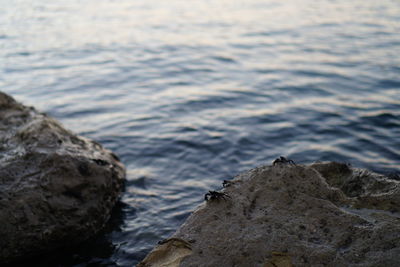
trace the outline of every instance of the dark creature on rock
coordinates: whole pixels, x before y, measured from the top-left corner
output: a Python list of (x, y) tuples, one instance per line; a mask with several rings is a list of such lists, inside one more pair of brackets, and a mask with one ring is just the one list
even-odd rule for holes
[(286, 158), (282, 156), (278, 158), (273, 161), (273, 165), (283, 164), (287, 164), (296, 165), (294, 161), (289, 159), (286, 159)]
[(209, 192), (205, 194), (204, 198), (206, 201), (211, 200), (217, 200), (222, 199), (226, 200), (227, 197), (230, 198), (230, 196), (224, 193), (215, 191), (209, 191)]
[(232, 181), (227, 180), (223, 180), (222, 186), (225, 188), (232, 185), (234, 182)]

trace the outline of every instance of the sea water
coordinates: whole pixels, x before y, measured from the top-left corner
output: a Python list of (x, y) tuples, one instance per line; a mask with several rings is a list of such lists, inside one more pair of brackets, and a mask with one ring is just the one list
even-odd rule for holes
[(158, 241), (171, 235), (203, 199), (204, 193), (211, 189), (220, 189), (222, 180), (262, 164), (269, 164), (281, 154), (299, 163), (310, 163), (317, 160), (347, 162), (355, 166), (385, 173), (398, 172), (400, 165), (400, 2), (396, 0), (320, 0), (212, 0), (168, 0), (79, 0), (60, 1), (0, 0), (0, 90), (10, 94), (25, 104), (32, 105), (54, 117), (76, 133), (94, 139), (115, 152), (127, 167), (126, 189), (105, 230), (95, 239), (72, 251), (56, 257), (42, 257), (40, 265), (61, 266), (132, 266), (142, 259)]

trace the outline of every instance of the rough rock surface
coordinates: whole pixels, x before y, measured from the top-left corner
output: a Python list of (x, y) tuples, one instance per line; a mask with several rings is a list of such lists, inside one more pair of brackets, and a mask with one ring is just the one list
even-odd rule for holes
[(56, 121), (45, 114), (37, 112), (34, 108), (21, 105), (8, 95), (0, 92), (0, 249), (0, 264), (73, 244), (87, 239), (99, 231), (108, 219), (112, 208), (122, 190), (125, 173), (124, 167), (113, 153), (102, 148), (98, 143), (75, 135), (65, 129)]
[[(202, 204), (170, 239), (165, 240), (150, 253), (138, 266), (161, 266), (174, 255), (176, 264), (170, 266), (247, 266), (279, 266), (400, 266), (400, 181), (363, 170), (352, 168), (345, 164), (331, 162), (306, 165), (278, 164), (274, 166), (264, 166), (254, 169), (235, 178), (231, 184), (223, 190), (231, 198), (210, 200)], [(181, 254), (182, 247), (187, 248)], [(173, 245), (179, 241), (180, 246)], [(168, 249), (165, 244), (171, 244)], [(163, 253), (156, 254), (161, 249)]]

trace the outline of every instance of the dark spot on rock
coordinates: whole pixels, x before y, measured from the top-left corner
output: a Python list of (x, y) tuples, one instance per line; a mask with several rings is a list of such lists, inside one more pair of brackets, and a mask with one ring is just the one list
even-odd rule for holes
[(255, 196), (252, 200), (249, 207), (248, 212), (247, 210), (247, 215), (248, 219), (251, 219), (251, 215), (253, 212), (256, 206), (256, 204), (258, 196)]
[(76, 145), (82, 146), (83, 147), (85, 143), (84, 141), (75, 136), (70, 136), (70, 139), (71, 143), (75, 144)]
[(347, 184), (345, 186), (343, 189), (343, 192), (350, 197), (355, 197), (361, 195), (361, 194), (363, 190), (362, 186), (359, 181), (355, 180), (357, 181), (351, 181)]
[(298, 227), (302, 230), (305, 230), (307, 228), (303, 225), (301, 225)]
[(339, 249), (344, 250), (348, 248), (351, 244), (352, 243), (352, 239), (350, 235), (349, 237), (346, 238), (342, 243)]
[(398, 173), (392, 172), (394, 173), (390, 173), (386, 176), (390, 179), (400, 181), (400, 173)]
[(303, 240), (303, 235), (302, 234), (298, 234), (297, 236), (299, 240)]
[(101, 159), (92, 159), (92, 161), (96, 163), (96, 164), (100, 166), (104, 166), (109, 165), (109, 162), (106, 161)]
[(70, 188), (72, 189), (69, 189), (65, 190), (62, 194), (68, 197), (71, 197), (77, 199), (81, 202), (83, 202), (84, 201), (80, 190), (74, 189)]
[(81, 175), (84, 176), (90, 176), (90, 172), (88, 164), (85, 162), (80, 162), (78, 166), (78, 170)]
[(114, 159), (117, 161), (120, 161), (120, 159), (116, 154), (112, 153), (111, 154), (111, 155), (113, 158)]
[(396, 248), (396, 246), (395, 242), (389, 242), (385, 244), (384, 243), (383, 249), (386, 250), (390, 250)]
[(58, 139), (57, 142), (60, 146), (63, 142), (61, 139)]

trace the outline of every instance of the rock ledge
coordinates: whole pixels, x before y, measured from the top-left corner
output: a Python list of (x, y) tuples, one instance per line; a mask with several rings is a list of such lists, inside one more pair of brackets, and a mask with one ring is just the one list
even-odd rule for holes
[(231, 197), (225, 199), (212, 199), (200, 205), (172, 237), (161, 242), (138, 266), (221, 266), (276, 266), (400, 266), (400, 182), (365, 170), (356, 169), (344, 164), (332, 162), (303, 165), (279, 164), (273, 166), (263, 166), (249, 171), (236, 177), (222, 192)]

